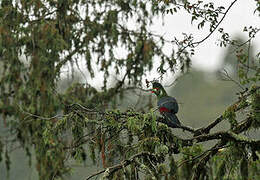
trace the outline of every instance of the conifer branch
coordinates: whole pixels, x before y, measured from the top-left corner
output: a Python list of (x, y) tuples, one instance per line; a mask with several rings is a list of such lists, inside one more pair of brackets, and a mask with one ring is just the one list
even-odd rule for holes
[(147, 156), (155, 156), (155, 155), (149, 152), (143, 152), (136, 154), (131, 157), (130, 158), (125, 160), (118, 164), (105, 169), (99, 171), (87, 177), (85, 180), (88, 180), (96, 176), (101, 174), (105, 173), (107, 173), (103, 176), (108, 177), (117, 171), (122, 169), (131, 164), (132, 163), (134, 163), (136, 158), (139, 158)]

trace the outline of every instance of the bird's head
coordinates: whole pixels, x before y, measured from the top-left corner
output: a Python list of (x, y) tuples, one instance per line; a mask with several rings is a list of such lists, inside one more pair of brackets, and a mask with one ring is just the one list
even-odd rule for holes
[(163, 87), (160, 83), (156, 82), (154, 82), (153, 81), (152, 86), (153, 84), (152, 93), (157, 94), (155, 95), (159, 97), (160, 96), (167, 96), (167, 94)]

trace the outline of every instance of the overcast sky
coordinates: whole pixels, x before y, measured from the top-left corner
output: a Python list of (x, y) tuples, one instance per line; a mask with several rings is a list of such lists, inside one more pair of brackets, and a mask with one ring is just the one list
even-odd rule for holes
[[(252, 0), (238, 0), (232, 7), (228, 13), (224, 20), (219, 27), (224, 28), (225, 32), (228, 32), (231, 36), (238, 35), (242, 35), (246, 39), (249, 37), (247, 32), (242, 33), (244, 26), (251, 26), (260, 28), (260, 19), (258, 13), (254, 14), (253, 13), (256, 7), (256, 1)], [(161, 26), (161, 22), (157, 18), (157, 21), (152, 28), (155, 31), (159, 33), (164, 34), (166, 38), (172, 40), (174, 36), (180, 37), (183, 31), (188, 34), (193, 33), (196, 41), (198, 41), (202, 39), (209, 33), (209, 29), (205, 27), (203, 30), (198, 30), (195, 22), (194, 25), (191, 25), (191, 16), (187, 13), (183, 11), (179, 12), (174, 14), (173, 15), (169, 14), (165, 16), (165, 21), (164, 26)], [(202, 68), (210, 71), (218, 68), (221, 62), (223, 56), (223, 52), (224, 48), (217, 46), (216, 42), (220, 35), (219, 31), (215, 31), (211, 37), (201, 44), (196, 48), (196, 52), (192, 59), (193, 59), (193, 65), (196, 67)], [(215, 6), (223, 6), (227, 8), (231, 3), (233, 1), (229, 0), (224, 1), (222, 0), (215, 0), (214, 2)], [(260, 48), (260, 33), (258, 33), (252, 44), (255, 48), (255, 54)]]

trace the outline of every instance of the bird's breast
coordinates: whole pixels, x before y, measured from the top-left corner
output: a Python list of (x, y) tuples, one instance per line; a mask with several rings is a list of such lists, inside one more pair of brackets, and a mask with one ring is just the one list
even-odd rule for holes
[(160, 107), (159, 110), (160, 113), (166, 112), (170, 112), (170, 110), (168, 108), (164, 107)]

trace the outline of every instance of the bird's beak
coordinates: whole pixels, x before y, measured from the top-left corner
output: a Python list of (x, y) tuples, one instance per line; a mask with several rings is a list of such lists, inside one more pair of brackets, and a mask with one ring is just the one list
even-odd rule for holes
[(158, 89), (157, 88), (153, 88), (151, 91), (151, 93), (155, 93)]

